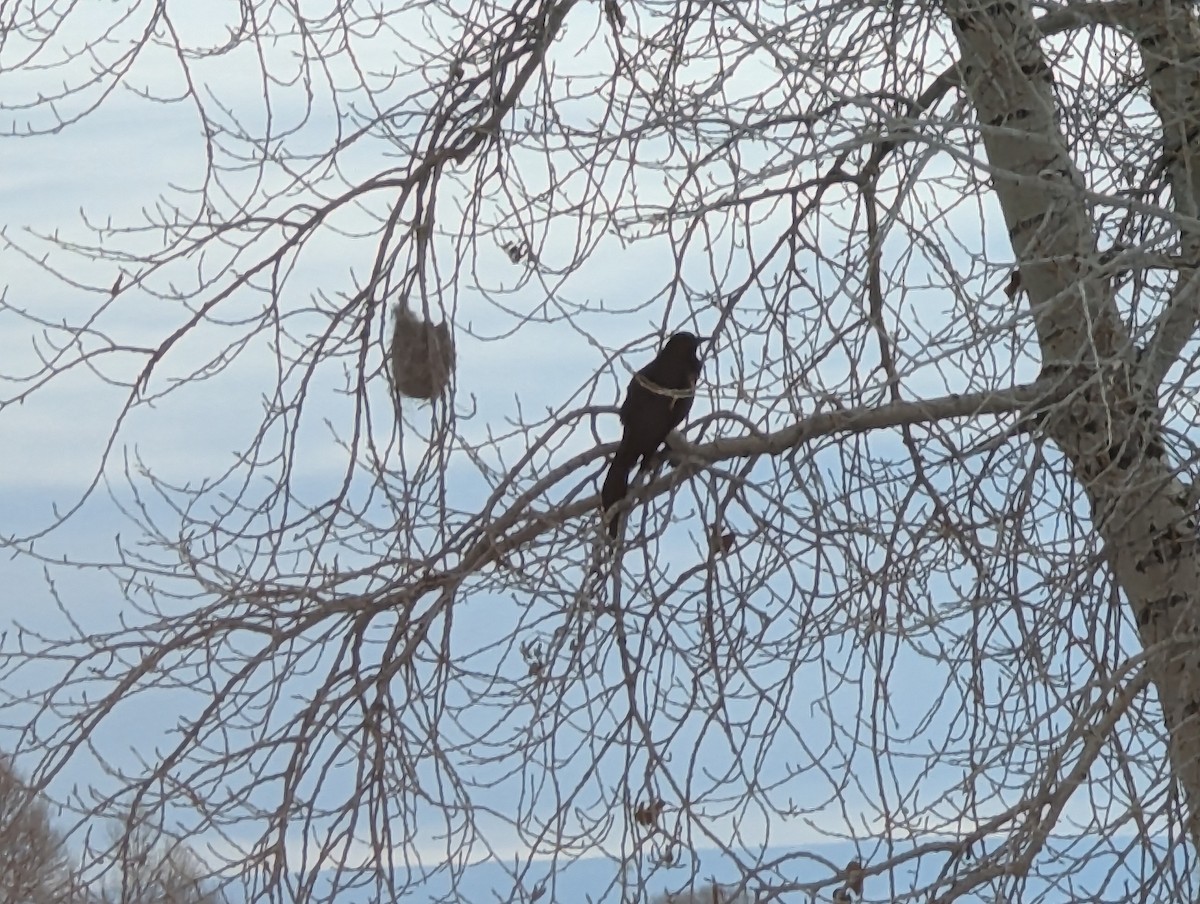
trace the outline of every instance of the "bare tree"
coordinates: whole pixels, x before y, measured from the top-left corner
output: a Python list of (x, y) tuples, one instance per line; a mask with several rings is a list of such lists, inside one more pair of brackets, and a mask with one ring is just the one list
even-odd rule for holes
[(52, 823), (49, 804), (23, 782), (9, 758), (0, 755), (0, 879), (0, 901), (4, 904), (51, 904), (68, 900), (71, 889), (71, 873), (67, 850), (63, 839)]
[[(127, 221), (86, 204), (82, 221), (18, 223), (3, 231), (9, 287), (0, 321), (34, 348), (5, 366), (0, 416), (17, 436), (32, 414), (85, 386), (118, 411), (91, 454), (92, 473), (47, 521), (6, 537), (7, 548), (63, 578), (73, 566), (107, 569), (122, 592), (120, 621), (79, 624), (82, 591), (57, 595), (64, 628), (13, 633), (0, 662), (12, 720), (45, 755), (35, 780), (48, 788), (70, 763), (98, 756), (106, 771), (82, 809), (166, 807), (181, 835), (206, 837), (264, 893), (385, 899), (459, 880), (473, 859), (509, 864), (514, 897), (539, 898), (533, 865), (550, 857), (554, 899), (567, 895), (573, 860), (603, 851), (623, 892), (643, 895), (655, 870), (683, 866), (703, 886), (702, 850), (720, 848), (754, 896), (833, 894), (845, 855), (864, 861), (864, 900), (1196, 900), (1200, 814), (1200, 562), (1194, 514), (1200, 177), (1200, 28), (1193, 6), (1166, 0), (863, 2), (568, 0), (289, 4), (255, 0), (203, 15), (143, 0), (105, 11), (17, 2), (4, 14), (0, 101), (8, 132), (59, 149), (82, 127), (179, 116), (196, 143), (162, 161), (196, 168), (152, 186)], [(634, 489), (619, 551), (598, 530), (596, 479), (612, 449), (619, 389), (671, 328), (713, 335), (684, 449)], [(450, 324), (451, 389), (428, 404), (394, 398), (387, 371), (393, 301), (421, 322)], [(115, 560), (97, 563), (54, 547), (67, 521), (98, 509), (124, 515)], [(164, 717), (155, 756), (132, 757), (104, 728), (129, 710)], [(162, 435), (194, 455), (180, 466)]]
[(112, 824), (108, 844), (87, 856), (87, 870), (94, 878), (88, 900), (100, 904), (226, 904), (227, 899), (219, 889), (217, 881), (189, 847), (177, 841), (164, 838), (142, 820), (134, 826)]

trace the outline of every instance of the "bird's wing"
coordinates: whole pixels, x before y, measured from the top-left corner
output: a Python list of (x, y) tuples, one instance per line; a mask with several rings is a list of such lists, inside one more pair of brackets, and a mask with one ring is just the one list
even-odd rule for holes
[(645, 376), (644, 369), (633, 376), (630, 381), (619, 414), (622, 424), (628, 426), (630, 422), (643, 419), (647, 410), (653, 407), (656, 399), (655, 395), (646, 388), (638, 378)]

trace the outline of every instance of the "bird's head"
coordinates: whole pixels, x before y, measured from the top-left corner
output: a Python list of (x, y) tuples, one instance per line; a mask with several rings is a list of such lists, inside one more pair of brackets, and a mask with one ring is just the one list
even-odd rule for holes
[(667, 340), (662, 350), (664, 354), (678, 356), (699, 364), (699, 358), (698, 349), (701, 344), (708, 341), (708, 337), (699, 337), (689, 331), (680, 331), (672, 334)]

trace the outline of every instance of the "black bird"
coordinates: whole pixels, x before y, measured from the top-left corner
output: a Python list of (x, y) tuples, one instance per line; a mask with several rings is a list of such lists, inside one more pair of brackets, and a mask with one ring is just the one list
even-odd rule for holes
[(624, 429), (620, 444), (613, 458), (601, 489), (602, 511), (611, 537), (617, 536), (620, 520), (613, 508), (625, 498), (628, 490), (629, 471), (640, 461), (642, 471), (649, 467), (671, 431), (685, 419), (692, 406), (695, 388), (701, 369), (698, 353), (698, 345), (705, 340), (683, 330), (672, 334), (652, 362), (634, 374), (620, 410), (620, 419)]

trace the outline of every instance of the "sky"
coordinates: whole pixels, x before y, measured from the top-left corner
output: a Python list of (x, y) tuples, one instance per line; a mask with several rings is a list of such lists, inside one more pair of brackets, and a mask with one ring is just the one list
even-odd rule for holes
[[(798, 555), (787, 576), (758, 585), (759, 614), (722, 599), (719, 588), (754, 580), (754, 552), (727, 566), (738, 578), (722, 585), (704, 566), (703, 536), (694, 513), (705, 510), (707, 482), (697, 478), (675, 498), (681, 521), (656, 548), (666, 562), (655, 578), (680, 582), (667, 613), (631, 594), (631, 631), (669, 696), (643, 701), (677, 731), (662, 749), (698, 764), (688, 788), (705, 788), (709, 831), (727, 830), (754, 851), (761, 845), (819, 846), (833, 828), (875, 863), (921, 840), (873, 819), (874, 787), (920, 787), (920, 793), (890, 803), (912, 820), (946, 827), (965, 762), (947, 761), (918, 782), (931, 743), (961, 752), (959, 700), (930, 703), (927, 688), (945, 685), (946, 664), (967, 651), (940, 649), (936, 630), (986, 620), (990, 600), (972, 600), (963, 567), (935, 569), (936, 579), (903, 597), (925, 607), (894, 614), (904, 629), (870, 633), (872, 604), (889, 596), (868, 577), (884, 566), (891, 543), (917, 552), (944, 543), (907, 524), (893, 537), (841, 537), (835, 548)], [(57, 568), (58, 559), (104, 563), (140, 542), (133, 515), (161, 526), (167, 545), (177, 513), (152, 488), (141, 462), (164, 483), (185, 486), (230, 471), (204, 502), (220, 513), (220, 490), (238, 483), (238, 455), (260, 422), (276, 365), (269, 334), (248, 327), (260, 296), (237, 295), (158, 366), (151, 386), (159, 401), (133, 410), (104, 458), (116, 416), (142, 360), (121, 350), (158, 341), (188, 314), (137, 286), (120, 293), (80, 342), (97, 356), (0, 412), (10, 443), (0, 450), (0, 502), (7, 536), (38, 533), (99, 483), (69, 520), (3, 564), (5, 615), (35, 632), (63, 630), (68, 615), (86, 632), (103, 632), (136, 615), (121, 584), (97, 568)], [(697, 242), (679, 266), (695, 297), (664, 296), (676, 266), (666, 242), (595, 238), (569, 219), (537, 234), (540, 272), (514, 264), (484, 227), (497, 210), (470, 211), (451, 184), (441, 202), (443, 256), (474, 236), (477, 250), (458, 271), (443, 262), (445, 313), (453, 319), (458, 352), (455, 404), (461, 441), (508, 435), (476, 461), (453, 448), (445, 481), (450, 504), (471, 513), (481, 506), (491, 474), (512, 465), (529, 441), (514, 425), (561, 418), (569, 428), (528, 466), (531, 477), (618, 434), (615, 416), (564, 418), (571, 409), (616, 405), (629, 371), (646, 361), (660, 332), (686, 325), (708, 333), (722, 318), (707, 296), (714, 282), (736, 286), (765, 249), (728, 233)], [(151, 104), (122, 89), (80, 122), (52, 135), (0, 139), (0, 199), (5, 308), (0, 314), (0, 356), (6, 374), (30, 374), (62, 334), (52, 324), (79, 321), (107, 298), (121, 265), (51, 250), (34, 235), (86, 242), (89, 223), (131, 224), (162, 217), (159, 194), (195, 190), (204, 150), (189, 103)], [(481, 745), (528, 720), (535, 697), (519, 695), (522, 657), (495, 642), (503, 626), (549, 644), (587, 561), (581, 525), (564, 537), (560, 573), (528, 579), (543, 590), (524, 598), (524, 583), (474, 588), (454, 624), (455, 641), (476, 674), (460, 676), (447, 702), (467, 715), (442, 714), (444, 739), (464, 759), (477, 755), (476, 818), (488, 829), (493, 856), (526, 857), (539, 846), (512, 831), (513, 812), (544, 819), (548, 804), (587, 784), (592, 761), (602, 762), (603, 782), (617, 784), (621, 769), (646, 757), (604, 757), (598, 725), (618, 736), (621, 698), (607, 685), (620, 661), (610, 637), (598, 643), (595, 663), (564, 657), (580, 674), (562, 734), (555, 771), (488, 759)], [(830, 339), (840, 318), (852, 319), (861, 285), (805, 248), (795, 254), (818, 296), (829, 297), (829, 323), (805, 323), (811, 297), (790, 313), (808, 329), (794, 338), (828, 354), (802, 375), (770, 367), (769, 379), (802, 378), (783, 399), (745, 377), (782, 344), (768, 291), (739, 301), (740, 318), (712, 350), (692, 421), (732, 408), (767, 430), (821, 405), (826, 388), (845, 389), (853, 352)], [(893, 435), (861, 447), (877, 458), (878, 487), (847, 486), (839, 446), (827, 444), (793, 462), (760, 463), (754, 476), (768, 488), (786, 480), (788, 505), (770, 513), (780, 531), (815, 522), (843, 525), (857, 507), (883, 506), (906, 481), (904, 448)], [(292, 336), (314, 336), (326, 311), (363, 279), (372, 257), (371, 219), (352, 207), (294, 263), (284, 295)], [(958, 206), (930, 227), (960, 240), (958, 267), (1000, 298), (979, 308), (1002, 377), (1033, 379), (1034, 360), (1005, 361), (1029, 323), (1006, 324), (1003, 270), (977, 266), (971, 254), (1002, 260), (994, 204)], [(329, 497), (345, 475), (344, 439), (353, 420), (339, 365), (313, 379), (292, 480), (297, 498), (314, 504)], [(130, 768), (209, 698), (203, 666), (189, 665), (197, 684), (150, 694), (114, 711), (95, 738), (114, 760)], [(723, 651), (748, 657), (730, 666), (726, 719), (774, 722), (777, 744), (756, 736), (744, 748), (753, 766), (703, 713), (672, 714), (682, 699), (713, 706), (702, 658), (686, 647), (651, 661), (648, 653), (690, 640), (699, 650), (715, 617), (729, 632)], [(901, 319), (908, 350), (927, 348), (961, 312), (918, 245), (896, 241), (887, 255), (913, 282)], [(385, 377), (377, 370), (369, 394), (388, 460), (406, 474), (427, 465), (439, 410), (406, 402), (401, 429), (392, 433)], [(225, 105), (252, 127), (261, 111), (251, 66), (235, 54), (196, 64), (211, 90), (213, 111)], [(951, 343), (944, 359), (911, 360), (906, 388), (933, 396), (966, 388), (976, 372)], [(565, 202), (586, 192), (587, 181), (568, 164), (557, 174), (542, 170), (532, 139), (508, 177)], [(1023, 694), (1011, 657), (980, 665), (972, 689), (994, 701)], [(168, 95), (181, 89), (178, 68), (153, 48), (125, 82)], [(232, 263), (215, 250), (199, 269), (177, 264), (139, 277), (160, 294), (203, 273), (219, 280)], [(738, 790), (754, 780), (797, 800), (791, 820), (737, 806)], [(290, 146), (319, 148), (338, 126), (318, 87), (312, 114)], [(195, 45), (218, 41), (235, 3), (178, 23)], [(331, 184), (380, 167), (381, 143), (349, 147)], [(52, 792), (109, 780), (86, 753), (64, 770)], [(987, 741), (1014, 730), (1029, 748), (1061, 727), (1062, 709), (1044, 725), (985, 725)], [(930, 159), (914, 208), (936, 202), (956, 167)], [(411, 830), (416, 859), (435, 860), (452, 845), (422, 825)], [(594, 63), (569, 51), (592, 32), (577, 28), (555, 62), (562, 80)], [(818, 251), (831, 262), (844, 252), (846, 221), (834, 216)], [(356, 545), (349, 517), (340, 565), (368, 564), (378, 550)], [(320, 670), (282, 683), (297, 707), (320, 686)], [(863, 731), (887, 738), (896, 748), (878, 776)], [(773, 141), (746, 142), (746, 168), (771, 168)], [(771, 657), (777, 651), (809, 631), (814, 641), (802, 660)], [(1023, 791), (1019, 781), (976, 808), (982, 820)], [(313, 638), (311, 651), (288, 662), (327, 666), (334, 649)], [(646, 590), (657, 563), (630, 559), (630, 584)], [(161, 229), (112, 238), (128, 247), (156, 248)], [(335, 770), (322, 790), (332, 801), (347, 793), (350, 772)], [(763, 716), (765, 699), (794, 693), (795, 711)], [(296, 122), (295, 89), (280, 89), (279, 122)], [(1042, 577), (1016, 566), (1010, 594), (1019, 597)], [(586, 120), (596, 101), (584, 91), (562, 108)], [(356, 483), (365, 510), (376, 516), (387, 504)], [(243, 354), (226, 363), (217, 352), (244, 336)], [(509, 696), (487, 704), (487, 688), (497, 675)], [(857, 569), (869, 575), (858, 585), (825, 574)], [(428, 764), (418, 764), (419, 785), (444, 781)], [(563, 821), (564, 835), (592, 816), (585, 808)], [(666, 194), (648, 178), (642, 197), (649, 206)], [(410, 692), (437, 676), (430, 667), (408, 679)], [(299, 831), (287, 838), (295, 857), (309, 856)], [(383, 362), (384, 326), (371, 345), (371, 361)], [(790, 214), (781, 208), (760, 229), (765, 237)], [(666, 145), (647, 139), (638, 148), (651, 161)], [(10, 308), (27, 310), (50, 326), (37, 330)], [(274, 789), (268, 786), (247, 805), (269, 807)], [(751, 88), (762, 75), (748, 65), (737, 73)], [(874, 699), (873, 664), (888, 674)], [(1014, 635), (997, 642), (1018, 651), (1028, 638)], [(833, 716), (871, 706), (861, 722)], [(861, 596), (848, 603), (834, 591), (856, 586)], [(205, 839), (214, 850), (246, 839)], [(24, 385), (0, 383), (6, 401)], [(1085, 573), (1063, 578), (1091, 590)], [(336, 84), (347, 75), (335, 68), (322, 75)], [(737, 431), (737, 423), (714, 421), (711, 429)], [(230, 174), (231, 185), (246, 187), (247, 174)], [(354, 846), (327, 859), (354, 860)], [(472, 724), (472, 707), (491, 707)], [(571, 494), (567, 480), (549, 496)], [(912, 521), (931, 517), (917, 504)]]

